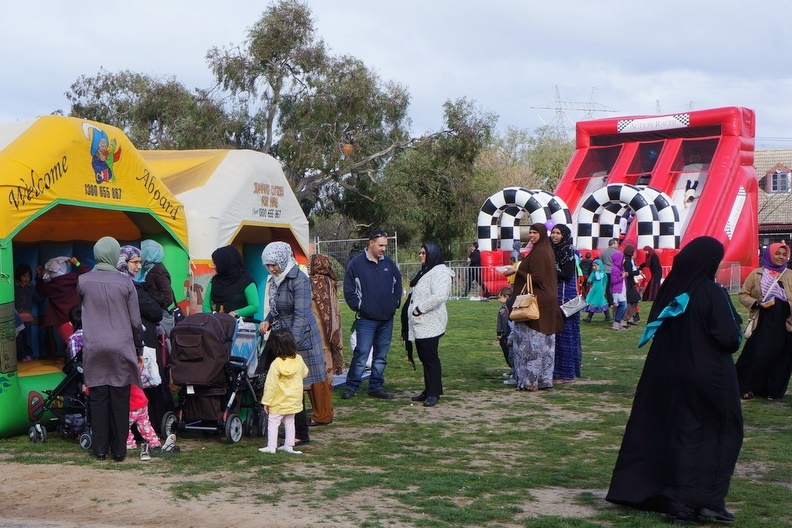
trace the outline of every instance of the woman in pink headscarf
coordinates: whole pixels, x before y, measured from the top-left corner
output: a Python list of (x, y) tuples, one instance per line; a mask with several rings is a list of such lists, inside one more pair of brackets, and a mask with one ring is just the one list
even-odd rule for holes
[(739, 294), (739, 302), (753, 313), (758, 313), (758, 323), (752, 334), (746, 341), (742, 352), (736, 364), (741, 397), (746, 400), (760, 395), (768, 399), (777, 399), (784, 396), (792, 373), (792, 271), (786, 270), (790, 255), (790, 247), (783, 243), (774, 243), (766, 248), (761, 259), (762, 266), (749, 274)]

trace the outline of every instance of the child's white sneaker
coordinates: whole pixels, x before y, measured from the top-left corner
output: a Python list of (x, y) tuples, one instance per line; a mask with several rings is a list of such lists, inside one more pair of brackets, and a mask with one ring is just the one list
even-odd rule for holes
[(277, 450), (292, 454), (298, 454), (296, 455), (302, 454), (302, 451), (298, 451), (293, 449), (293, 447), (285, 445), (283, 445), (277, 448)]
[(162, 452), (178, 451), (178, 446), (176, 446), (176, 434), (169, 434), (166, 440), (161, 447)]
[(267, 446), (260, 448), (259, 447), (258, 451), (264, 453), (272, 453), (272, 454), (276, 453), (276, 448), (272, 447), (274, 448), (266, 447)]
[(151, 457), (150, 458), (149, 444), (147, 443), (143, 443), (142, 445), (141, 443), (140, 460), (143, 461), (149, 461)]

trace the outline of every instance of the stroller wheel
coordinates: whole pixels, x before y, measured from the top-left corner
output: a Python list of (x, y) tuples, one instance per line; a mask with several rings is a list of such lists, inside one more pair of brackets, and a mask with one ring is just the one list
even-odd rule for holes
[(89, 432), (85, 432), (80, 435), (79, 440), (79, 444), (82, 449), (87, 450), (91, 448), (92, 444), (92, 434)]
[(249, 409), (246, 415), (244, 422), (244, 435), (249, 437), (253, 436), (255, 429), (255, 425), (254, 414), (253, 410)]
[(259, 409), (258, 415), (256, 419), (256, 433), (260, 438), (266, 437), (267, 431), (267, 417), (263, 409)]
[(243, 424), (241, 418), (236, 414), (230, 414), (225, 425), (225, 434), (227, 439), (232, 443), (236, 443), (241, 440), (243, 432)]
[(177, 433), (178, 427), (178, 419), (175, 413), (171, 411), (167, 411), (163, 416), (161, 423), (161, 430), (162, 436), (167, 437), (168, 435)]
[(41, 442), (44, 443), (47, 437), (47, 432), (45, 428), (41, 424), (37, 423), (29, 428), (28, 435), (30, 442), (33, 443)]

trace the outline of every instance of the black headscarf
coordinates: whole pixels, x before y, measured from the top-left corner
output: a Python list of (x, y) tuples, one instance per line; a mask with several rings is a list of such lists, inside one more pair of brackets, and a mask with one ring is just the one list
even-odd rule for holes
[[(424, 263), (419, 271), (410, 282), (410, 287), (414, 287), (423, 275), (430, 271), (433, 267), (446, 263), (439, 245), (433, 242), (426, 242), (421, 247), (425, 252), (425, 258)], [(408, 360), (415, 370), (416, 368), (413, 356), (413, 348), (412, 343), (409, 339), (409, 326), (408, 328), (409, 309), (411, 297), (411, 292), (403, 304), (400, 316), (401, 324), (401, 336), (404, 341)]]
[(235, 296), (243, 292), (249, 284), (254, 282), (252, 275), (246, 270), (242, 256), (234, 246), (229, 245), (217, 249), (212, 253), (211, 258), (215, 265), (216, 275), (211, 279), (212, 283), (211, 299), (217, 305), (225, 304)]
[(558, 269), (562, 269), (566, 263), (575, 260), (575, 250), (573, 244), (573, 240), (571, 231), (569, 227), (563, 224), (556, 224), (552, 229), (557, 229), (562, 233), (562, 237), (558, 244), (554, 244), (551, 239), (551, 246), (553, 250)]
[(713, 280), (724, 255), (724, 246), (717, 239), (707, 236), (701, 236), (688, 243), (674, 258), (672, 268), (667, 277), (661, 285), (649, 315), (648, 322), (654, 321), (663, 309), (680, 294), (685, 292), (692, 293), (703, 281)]
[(410, 286), (413, 287), (417, 284), (421, 277), (437, 265), (444, 264), (445, 262), (441, 249), (435, 242), (427, 242), (420, 247), (426, 252), (424, 263), (419, 271), (410, 282)]

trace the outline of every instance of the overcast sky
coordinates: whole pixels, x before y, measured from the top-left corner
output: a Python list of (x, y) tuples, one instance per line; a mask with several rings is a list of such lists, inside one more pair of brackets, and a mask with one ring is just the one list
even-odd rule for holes
[[(660, 3), (629, 0), (496, 0), (473, 2), (466, 0), (309, 0), (318, 33), (334, 54), (355, 55), (384, 79), (405, 85), (411, 95), (410, 114), (415, 135), (442, 127), (442, 103), (465, 96), (499, 117), (499, 127), (511, 126), (530, 130), (556, 121), (560, 105), (571, 131), (573, 121), (615, 116), (664, 114), (725, 106), (744, 106), (757, 111), (757, 149), (792, 148), (792, 49), (789, 23), (792, 18), (792, 3), (788, 0), (666, 0)], [(259, 0), (143, 0), (94, 4), (53, 0), (7, 2), (0, 25), (0, 123), (44, 115), (58, 109), (69, 111), (64, 94), (80, 75), (94, 76), (101, 67), (109, 71), (129, 70), (156, 76), (172, 76), (189, 88), (207, 88), (214, 83), (205, 59), (207, 49), (243, 43), (249, 30), (270, 3)]]

